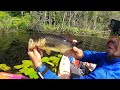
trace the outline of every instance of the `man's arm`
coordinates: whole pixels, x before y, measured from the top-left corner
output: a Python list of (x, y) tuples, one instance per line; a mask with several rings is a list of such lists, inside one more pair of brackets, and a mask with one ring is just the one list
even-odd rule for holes
[(59, 77), (54, 73), (46, 66), (41, 62), (41, 58), (43, 55), (43, 54), (42, 50), (41, 50), (36, 47), (37, 48), (35, 48), (32, 50), (28, 50), (28, 54), (34, 65), (35, 69), (38, 73), (41, 78), (44, 79), (59, 79)]
[(49, 68), (42, 63), (41, 65), (40, 65), (36, 68), (35, 68), (39, 75), (42, 79), (60, 79), (56, 74), (52, 72)]
[(75, 58), (81, 61), (86, 62), (93, 63), (97, 64), (106, 59), (107, 59), (106, 56), (107, 56), (106, 52), (99, 52), (87, 50), (83, 51), (82, 49), (78, 49), (77, 47), (73, 47), (73, 51), (71, 55)]
[(104, 61), (106, 58), (106, 52), (99, 52), (87, 50), (83, 51), (84, 55), (80, 60), (84, 62), (94, 63), (97, 64)]

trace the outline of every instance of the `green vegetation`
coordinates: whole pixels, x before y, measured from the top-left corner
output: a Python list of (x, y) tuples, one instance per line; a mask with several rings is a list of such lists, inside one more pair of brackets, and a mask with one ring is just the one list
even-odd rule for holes
[(34, 31), (38, 32), (61, 33), (68, 33), (68, 32), (72, 34), (79, 35), (83, 34), (86, 35), (94, 35), (99, 37), (109, 36), (110, 31), (108, 27), (109, 24), (111, 19), (115, 19), (119, 20), (120, 12), (118, 11), (30, 11), (30, 15), (32, 16), (32, 20), (30, 24), (30, 28)]
[(47, 65), (53, 72), (57, 74), (58, 72), (59, 63), (61, 59), (62, 55), (63, 54), (56, 54), (58, 55), (47, 57), (43, 57), (42, 59), (42, 63), (43, 61), (46, 65), (47, 63)]
[(110, 20), (113, 19), (119, 20), (120, 15), (120, 11), (0, 11), (0, 33), (6, 32), (21, 31), (28, 31), (37, 32), (61, 33), (69, 33), (67, 32), (77, 35), (94, 35), (100, 37), (109, 36), (110, 32), (108, 25), (110, 24)]
[(11, 68), (5, 64), (0, 64), (0, 70), (3, 71), (9, 71)]
[(20, 71), (16, 73), (23, 74), (30, 77), (32, 79), (38, 79), (40, 77), (36, 74), (38, 73), (34, 70), (32, 61), (30, 60), (23, 60), (21, 65), (15, 65), (14, 68), (19, 70)]
[[(31, 60), (22, 60), (22, 64), (16, 65), (12, 67), (8, 66), (5, 64), (0, 64), (0, 69), (1, 71), (12, 72), (13, 74), (13, 72), (9, 70), (13, 70), (15, 74), (19, 74), (24, 75), (32, 79), (38, 79), (39, 77), (39, 76), (35, 70), (34, 71), (34, 66)], [(56, 54), (55, 56), (45, 57), (42, 58), (42, 62), (48, 66), (53, 72), (57, 74), (58, 72), (59, 63), (62, 56), (62, 54)]]
[[(39, 77), (37, 73), (34, 69), (33, 64), (31, 60), (23, 60), (21, 65), (16, 65), (15, 64), (14, 69), (16, 69), (20, 70), (15, 73), (22, 74), (23, 74), (31, 78), (32, 79), (38, 79)], [(60, 60), (60, 59), (62, 56), (63, 55), (59, 54), (55, 56), (45, 57), (42, 58), (42, 62), (46, 64), (53, 72), (57, 74), (59, 64)]]
[(31, 18), (29, 14), (27, 13), (23, 16), (22, 17), (18, 16), (12, 16), (6, 11), (0, 11), (0, 33), (7, 32), (19, 31), (23, 30), (21, 31), (24, 31), (28, 29), (28, 24), (29, 26), (30, 20)]

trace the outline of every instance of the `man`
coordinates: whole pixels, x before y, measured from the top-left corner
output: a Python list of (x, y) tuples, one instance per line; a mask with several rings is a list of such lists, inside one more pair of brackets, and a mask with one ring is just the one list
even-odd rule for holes
[[(118, 36), (114, 36), (112, 37), (111, 37), (108, 41), (106, 45), (106, 52), (99, 52), (86, 50), (84, 51), (80, 49), (76, 48), (78, 47), (73, 47), (73, 51), (72, 56), (78, 60), (81, 60), (83, 62), (95, 63), (97, 65), (95, 69), (90, 73), (87, 75), (74, 77), (73, 79), (120, 79), (120, 41)], [(55, 74), (43, 64), (42, 65), (41, 58), (43, 55), (42, 51), (40, 50), (37, 49), (39, 48), (34, 48), (32, 51), (28, 50), (28, 54), (33, 62), (34, 65), (37, 71), (41, 73), (38, 74), (42, 76), (42, 78), (47, 79), (59, 79), (59, 77)], [(70, 69), (70, 62), (67, 60), (65, 60), (62, 62), (64, 66), (65, 71), (64, 69), (62, 73), (62, 75), (64, 71), (64, 75), (66, 75), (65, 79), (70, 79), (70, 74), (71, 76)], [(62, 79), (64, 79), (63, 77)]]

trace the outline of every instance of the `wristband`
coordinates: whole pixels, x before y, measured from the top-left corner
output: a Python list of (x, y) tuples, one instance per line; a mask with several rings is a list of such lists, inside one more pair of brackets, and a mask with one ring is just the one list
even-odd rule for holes
[(35, 71), (37, 71), (41, 78), (44, 79), (44, 77), (43, 77), (45, 73), (49, 70), (48, 66), (47, 68), (43, 63), (41, 64), (36, 68), (35, 67)]
[(43, 66), (44, 68), (44, 64), (42, 63), (37, 67), (36, 66), (35, 70), (41, 78), (42, 79), (44, 79), (43, 75), (41, 73), (41, 68), (43, 68), (42, 71), (44, 70)]
[(44, 67), (44, 64), (43, 63), (41, 64), (37, 67), (36, 66), (35, 71), (39, 72), (42, 67)]

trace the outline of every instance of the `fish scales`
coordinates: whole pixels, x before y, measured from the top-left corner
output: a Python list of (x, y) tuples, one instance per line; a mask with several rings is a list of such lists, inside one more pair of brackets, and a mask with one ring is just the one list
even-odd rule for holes
[(63, 54), (65, 54), (65, 52), (70, 51), (72, 49), (73, 45), (64, 37), (58, 35), (48, 34), (42, 34), (44, 35), (40, 35), (35, 38), (31, 38), (29, 41), (28, 46), (29, 50), (30, 48), (34, 48), (36, 46), (46, 51), (47, 54), (50, 54), (51, 52), (52, 51), (59, 52)]

